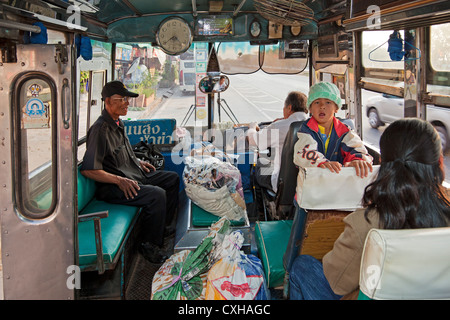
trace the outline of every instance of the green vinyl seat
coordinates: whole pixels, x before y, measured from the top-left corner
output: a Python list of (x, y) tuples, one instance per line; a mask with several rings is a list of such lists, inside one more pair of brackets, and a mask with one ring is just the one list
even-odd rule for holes
[[(133, 225), (140, 208), (116, 204), (111, 204), (94, 199), (79, 213), (80, 217), (89, 213), (108, 211), (108, 217), (101, 219), (101, 233), (103, 249), (103, 259), (105, 264), (112, 264), (119, 251), (128, 232)], [(94, 221), (90, 220), (79, 223), (78, 228), (79, 250), (79, 265), (82, 270), (97, 264), (97, 258), (96, 243), (94, 225)]]
[(283, 285), (285, 273), (285, 269), (283, 263), (283, 256), (286, 250), (290, 236), (293, 220), (281, 220), (279, 221), (257, 221), (255, 227), (255, 235), (258, 254), (262, 262), (267, 282), (269, 288), (275, 288)]
[[(210, 213), (197, 205), (195, 203), (191, 202), (191, 206), (192, 224), (195, 227), (209, 227), (214, 223), (218, 221), (221, 217), (218, 216)], [(231, 227), (232, 226), (241, 226), (245, 225), (246, 222), (244, 218), (241, 219), (236, 221), (232, 220), (230, 220)]]
[[(192, 225), (195, 227), (208, 227), (212, 224), (217, 222), (221, 217), (215, 215), (210, 213), (197, 205), (191, 201), (191, 205)], [(239, 227), (246, 225), (246, 220), (247, 219), (243, 218), (239, 220), (230, 220), (231, 226)], [(251, 190), (244, 190), (244, 197), (246, 204), (253, 202), (253, 196)]]
[[(120, 257), (124, 245), (137, 219), (141, 208), (117, 204), (113, 204), (97, 200), (95, 197), (96, 185), (95, 181), (83, 176), (78, 168), (77, 184), (78, 186), (78, 207), (79, 213), (78, 234), (79, 256), (79, 265), (81, 269), (86, 271), (97, 270), (101, 273), (105, 270), (113, 269)], [(99, 257), (99, 251), (96, 245), (100, 240), (102, 244), (102, 257)], [(94, 220), (98, 219), (99, 231), (96, 233)]]

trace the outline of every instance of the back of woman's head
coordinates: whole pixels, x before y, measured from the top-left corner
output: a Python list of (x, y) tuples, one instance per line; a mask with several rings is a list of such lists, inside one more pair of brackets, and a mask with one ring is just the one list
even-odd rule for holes
[(380, 145), (381, 159), (382, 163), (398, 160), (405, 161), (410, 161), (430, 165), (438, 165), (442, 152), (440, 138), (433, 126), (429, 122), (414, 118), (405, 118), (394, 122), (386, 128), (380, 139)]
[(407, 118), (396, 121), (388, 126), (381, 137), (380, 142), (381, 163), (379, 172), (375, 181), (367, 186), (363, 199), (363, 204), (367, 207), (366, 214), (371, 209), (376, 209), (380, 219), (380, 224), (387, 229), (420, 228), (446, 226), (450, 220), (450, 203), (442, 186), (444, 175), (442, 164), (442, 154), (440, 138), (433, 126), (428, 122), (414, 118)]

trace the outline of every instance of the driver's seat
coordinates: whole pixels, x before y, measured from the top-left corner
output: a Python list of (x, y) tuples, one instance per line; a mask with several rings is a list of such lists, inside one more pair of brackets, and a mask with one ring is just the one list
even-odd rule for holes
[(291, 124), (284, 142), (281, 156), (279, 178), (278, 176), (277, 192), (275, 198), (275, 209), (279, 217), (283, 217), (285, 219), (292, 219), (294, 212), (294, 205), (293, 203), (296, 190), (298, 168), (293, 161), (295, 143), (298, 141), (297, 133), (304, 121), (299, 121), (291, 123)]

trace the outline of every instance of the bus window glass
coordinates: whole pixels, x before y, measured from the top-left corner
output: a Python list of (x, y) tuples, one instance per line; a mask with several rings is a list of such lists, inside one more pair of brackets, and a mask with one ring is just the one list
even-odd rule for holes
[[(364, 31), (362, 34), (362, 63), (365, 68), (388, 69), (399, 69), (403, 70), (403, 61), (392, 61), (389, 56), (388, 50), (388, 42), (390, 35), (395, 31), (391, 30), (380, 30), (376, 31)], [(401, 37), (404, 39), (404, 31), (400, 30)]]
[[(52, 152), (51, 151), (52, 142), (51, 127), (51, 93), (50, 88), (44, 80), (34, 79), (26, 82), (23, 86), (20, 94), (21, 102), (20, 104), (23, 109), (21, 123), (23, 143), (22, 146), (22, 152), (26, 151), (26, 156), (21, 160), (27, 160), (28, 173), (45, 164), (51, 161)], [(40, 91), (38, 95), (32, 91)]]
[(249, 73), (257, 72), (260, 68), (259, 61), (259, 45), (251, 45), (246, 42), (222, 42), (216, 49), (221, 72), (226, 74)]
[(89, 79), (89, 71), (80, 71), (80, 87), (79, 98), (80, 96), (79, 103), (79, 110), (78, 133), (78, 139), (85, 137), (87, 132), (87, 121), (88, 101)]
[[(178, 79), (180, 91), (184, 94), (194, 94), (196, 87), (196, 65), (194, 53), (195, 49), (195, 43), (189, 50), (179, 56), (179, 75)], [(201, 52), (196, 54), (202, 55), (206, 55), (206, 50), (202, 50)]]
[[(254, 122), (258, 123), (265, 122), (270, 122), (283, 117), (283, 112), (284, 102), (290, 91), (299, 91), (307, 95), (309, 90), (309, 78), (307, 73), (293, 74), (269, 74), (261, 70), (251, 74), (246, 74), (228, 75), (229, 81), (229, 86), (227, 90), (220, 94), (220, 106), (216, 104), (215, 107), (216, 114), (214, 118), (216, 122), (231, 122), (229, 115), (232, 111), (239, 123), (247, 123)], [(219, 118), (219, 112), (221, 113)]]
[(450, 71), (450, 33), (449, 35), (450, 22), (445, 24), (435, 25), (431, 26), (430, 31), (430, 60), (432, 68), (437, 71)]
[(28, 217), (37, 218), (41, 217), (49, 212), (54, 201), (53, 185), (54, 181), (54, 172), (52, 169), (52, 163), (55, 156), (55, 150), (53, 146), (56, 144), (55, 137), (54, 119), (52, 117), (54, 113), (55, 103), (52, 88), (46, 80), (35, 78), (25, 80), (20, 87), (19, 97), (18, 101), (21, 111), (18, 118), (20, 122), (20, 126), (16, 127), (15, 135), (18, 143), (15, 145), (17, 158), (20, 163), (17, 169), (16, 180), (18, 194), (16, 199), (18, 207), (23, 215)]
[[(388, 86), (398, 88), (404, 87), (403, 77), (404, 61), (392, 61), (389, 56), (387, 41), (394, 30), (378, 30), (376, 31), (366, 31), (362, 32), (362, 62), (364, 75), (361, 81), (375, 85)], [(379, 148), (379, 139), (385, 128), (385, 124), (389, 123), (404, 116), (404, 111), (403, 98), (391, 95), (363, 89), (361, 91), (362, 117), (362, 135), (366, 143), (377, 149)], [(401, 37), (404, 38), (404, 31), (400, 30)]]
[[(208, 43), (195, 42), (189, 50), (179, 56), (170, 56), (148, 44), (133, 46), (126, 44), (117, 44), (115, 72), (117, 79), (121, 81), (132, 91), (139, 93), (139, 97), (131, 101), (127, 115), (124, 119), (154, 118), (152, 119), (175, 118), (177, 126), (208, 126), (208, 95), (200, 91), (198, 84), (206, 75), (208, 60)], [(306, 59), (278, 59), (278, 47), (266, 49), (277, 53), (268, 53), (267, 70), (282, 74), (272, 74), (259, 70), (258, 59), (260, 46), (252, 46), (247, 43), (221, 43), (215, 48), (221, 72), (229, 77), (229, 85), (226, 91), (214, 94), (212, 101), (214, 114), (213, 125), (225, 128), (235, 123), (266, 122), (283, 117), (283, 107), (284, 101), (290, 91), (299, 90), (307, 95), (309, 87), (308, 73), (298, 73), (306, 67)], [(282, 67), (283, 63), (288, 63), (289, 67)], [(296, 70), (292, 75), (292, 68)]]
[(91, 100), (89, 114), (90, 123), (89, 128), (95, 122), (100, 115), (102, 110), (102, 106), (101, 93), (104, 83), (104, 74), (103, 70), (98, 72), (92, 72)]
[(261, 60), (262, 60), (262, 64), (261, 68), (264, 72), (271, 73), (276, 73), (293, 74), (302, 72), (305, 68), (307, 64), (307, 58), (283, 58), (283, 46), (279, 43), (275, 45), (264, 45), (264, 55)]
[(86, 137), (88, 128), (94, 123), (100, 114), (102, 108), (101, 91), (106, 80), (107, 69), (109, 71), (110, 65), (112, 44), (94, 40), (91, 39), (93, 54), (93, 60), (86, 61), (81, 57), (78, 58), (78, 64), (80, 69), (79, 90), (79, 106), (78, 137), (79, 145), (77, 155), (78, 162), (82, 160), (86, 147), (83, 142)]
[(447, 96), (447, 99), (450, 99), (450, 83), (448, 80), (450, 76), (450, 35), (448, 31), (450, 27), (450, 23), (431, 26), (430, 31), (430, 57), (432, 81), (433, 84), (427, 84), (427, 91), (432, 94)]

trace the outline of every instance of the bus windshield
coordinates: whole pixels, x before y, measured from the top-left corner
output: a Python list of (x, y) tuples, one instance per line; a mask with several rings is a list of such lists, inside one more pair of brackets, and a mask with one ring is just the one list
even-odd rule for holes
[[(178, 125), (189, 125), (207, 126), (207, 103), (208, 95), (199, 90), (199, 81), (207, 76), (208, 54), (208, 43), (194, 43), (188, 51), (178, 56), (169, 56), (157, 48), (146, 44), (132, 45), (118, 44), (116, 50), (116, 75), (129, 89), (141, 94), (130, 104), (129, 113), (125, 118), (175, 118)], [(214, 95), (214, 123), (230, 124), (256, 122), (268, 122), (281, 117), (285, 98), (290, 91), (300, 91), (307, 94), (309, 83), (307, 65), (306, 44), (301, 57), (282, 56), (284, 43), (267, 46), (251, 45), (247, 43), (230, 43), (217, 43), (217, 56), (222, 74), (227, 75), (230, 83), (226, 91)]]

